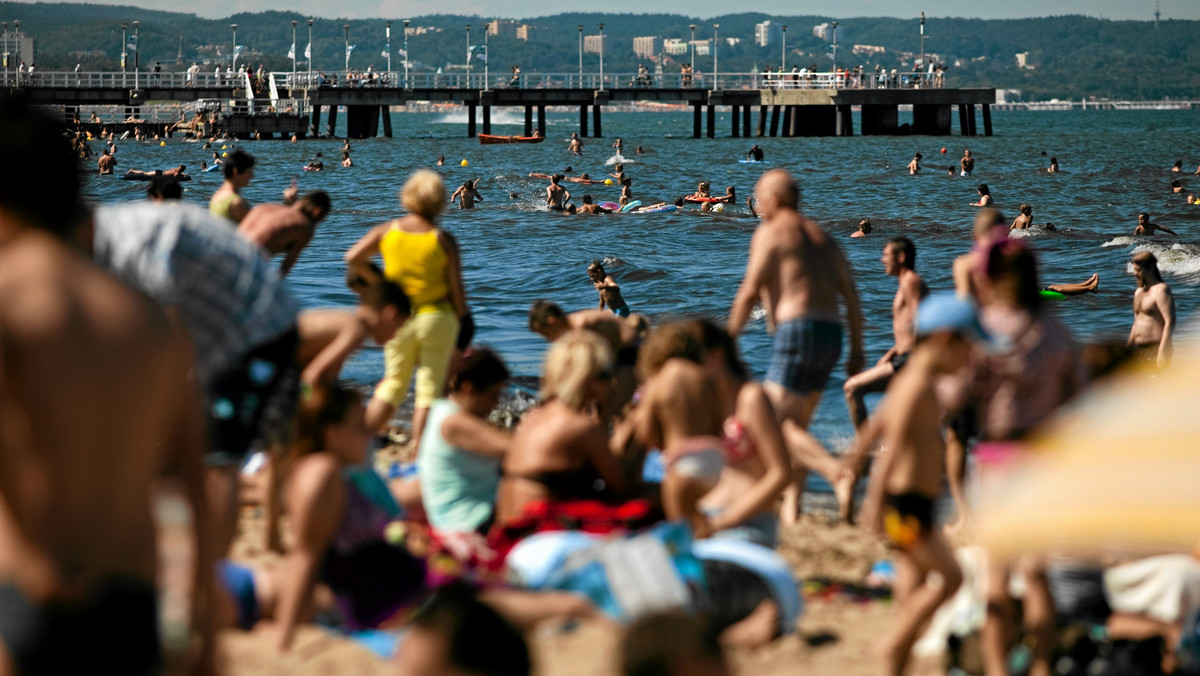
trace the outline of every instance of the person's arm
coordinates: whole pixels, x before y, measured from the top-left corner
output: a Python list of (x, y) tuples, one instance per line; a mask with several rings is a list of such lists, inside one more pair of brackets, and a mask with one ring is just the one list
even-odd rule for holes
[(380, 253), (379, 245), (385, 232), (390, 225), (385, 224), (373, 228), (348, 250), (344, 258), (351, 271), (361, 274), (365, 273), (370, 280), (376, 278), (371, 269), (372, 257)]
[(568, 189), (563, 189), (564, 196), (562, 202), (564, 204), (568, 203), (571, 198), (571, 194)]
[(507, 432), (472, 414), (461, 411), (448, 416), (442, 424), (441, 433), (445, 441), (453, 447), (485, 457), (500, 458), (507, 453), (512, 436)]
[(726, 328), (731, 336), (736, 339), (751, 315), (754, 305), (758, 302), (760, 290), (770, 261), (763, 242), (763, 229), (758, 229), (752, 237), (746, 271), (743, 280), (736, 293)]
[(298, 260), (299, 256), (311, 241), (315, 231), (315, 229), (310, 223), (295, 239), (290, 248), (287, 255), (280, 266), (280, 275), (285, 277)]
[(583, 435), (580, 444), (586, 461), (590, 463), (611, 491), (620, 494), (628, 491), (631, 483), (622, 465), (613, 454), (609, 448), (607, 436), (601, 426), (593, 424)]
[(458, 200), (459, 196), (463, 193), (463, 189), (461, 186), (452, 193), (449, 199), (450, 202), (453, 203)]
[(469, 311), (466, 303), (464, 286), (461, 273), (461, 261), (460, 254), (456, 239), (448, 232), (439, 228), (438, 233), (439, 240), (442, 244), (447, 256), (446, 277), (447, 284), (450, 291), (450, 301), (457, 315), (460, 319), (467, 315)]
[(790, 483), (792, 468), (781, 430), (770, 402), (762, 388), (757, 386), (744, 388), (738, 395), (737, 415), (745, 429), (746, 435), (756, 446), (765, 471), (749, 490), (744, 491), (725, 509), (710, 521), (711, 529), (718, 531), (743, 523), (755, 515), (768, 509)]
[(276, 618), (278, 623), (278, 649), (288, 651), (297, 626), (301, 623), (310, 607), (319, 567), (345, 511), (346, 493), (336, 461), (330, 457), (310, 457), (302, 459), (294, 469), (286, 497), (287, 509), (295, 536), (295, 544), (283, 562)]
[(1156, 224), (1157, 229), (1167, 233), (1173, 236), (1177, 236), (1176, 232), (1164, 226), (1158, 225)]
[(847, 374), (852, 375), (861, 371), (864, 361), (862, 335), (862, 328), (863, 322), (859, 297), (855, 286), (852, 269), (847, 259), (835, 243), (831, 242), (838, 256), (837, 269), (839, 290), (846, 304), (847, 322), (850, 344), (850, 353), (847, 359), (846, 366)]
[[(360, 348), (367, 335), (367, 329), (362, 320), (350, 312), (337, 312), (342, 315), (341, 325), (333, 339), (319, 351), (308, 364), (303, 366), (301, 382), (311, 385), (329, 384), (336, 381), (346, 359)], [(297, 327), (302, 343), (309, 332), (305, 327), (311, 320), (313, 311), (300, 312), (297, 318)]]
[(1161, 290), (1155, 294), (1155, 306), (1162, 317), (1164, 323), (1157, 356), (1157, 366), (1161, 367), (1165, 366), (1172, 356), (1172, 344), (1174, 328), (1176, 323), (1174, 302), (1172, 293), (1164, 284)]

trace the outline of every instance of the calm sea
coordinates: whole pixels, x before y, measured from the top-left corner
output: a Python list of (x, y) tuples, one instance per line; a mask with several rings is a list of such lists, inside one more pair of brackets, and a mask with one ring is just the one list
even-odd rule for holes
[[(526, 311), (534, 299), (550, 298), (569, 310), (597, 306), (597, 297), (584, 272), (589, 260), (604, 259), (633, 311), (647, 313), (655, 323), (692, 315), (724, 320), (744, 269), (748, 244), (757, 221), (741, 205), (723, 214), (682, 213), (567, 217), (539, 208), (545, 182), (525, 177), (531, 171), (551, 173), (567, 166), (600, 177), (614, 170), (613, 140), (621, 136), (635, 196), (647, 203), (691, 193), (699, 180), (711, 181), (714, 194), (732, 184), (743, 200), (765, 167), (784, 167), (796, 174), (802, 186), (802, 211), (832, 232), (852, 260), (866, 317), (865, 340), (869, 362), (891, 346), (889, 309), (896, 282), (883, 274), (879, 253), (888, 236), (905, 235), (917, 243), (917, 269), (933, 289), (949, 289), (951, 259), (969, 248), (976, 184), (987, 182), (998, 205), (1011, 218), (1020, 202), (1032, 203), (1034, 223), (1054, 222), (1058, 233), (1034, 232), (1027, 240), (1039, 254), (1043, 283), (1078, 282), (1097, 272), (1101, 281), (1098, 293), (1054, 302), (1054, 308), (1081, 340), (1124, 338), (1129, 332), (1134, 281), (1127, 263), (1130, 253), (1147, 247), (1157, 255), (1182, 317), (1194, 314), (1200, 299), (1200, 209), (1169, 190), (1172, 177), (1200, 193), (1200, 178), (1190, 174), (1200, 163), (1200, 113), (1193, 111), (996, 112), (994, 137), (907, 137), (691, 139), (691, 112), (606, 114), (604, 139), (587, 139), (583, 157), (568, 156), (565, 140), (577, 129), (577, 112), (549, 113), (545, 144), (484, 147), (465, 137), (465, 112), (393, 114), (395, 138), (353, 141), (354, 168), (337, 168), (341, 140), (238, 142), (259, 160), (255, 179), (245, 194), (254, 203), (275, 200), (294, 177), (303, 190), (322, 189), (331, 194), (334, 208), (287, 282), (305, 307), (348, 306), (353, 298), (343, 285), (342, 255), (369, 228), (401, 213), (396, 194), (406, 177), (444, 154), (448, 165), (441, 169), (449, 189), (478, 176), (485, 200), (476, 211), (449, 210), (441, 222), (462, 244), (468, 297), (478, 325), (477, 341), (498, 349), (525, 385), (535, 377), (546, 343), (526, 329)], [(119, 168), (156, 169), (187, 163), (194, 180), (185, 184), (185, 200), (205, 203), (221, 181), (220, 174), (195, 171), (210, 152), (176, 139), (166, 144), (119, 142)], [(851, 436), (838, 369), (814, 418), (813, 433), (837, 447)], [(136, 199), (146, 184), (93, 176), (86, 189), (97, 202)], [(745, 359), (761, 377), (770, 356), (770, 340), (758, 318), (740, 341)], [(344, 374), (366, 385), (382, 374), (382, 353), (372, 345), (353, 359)], [(1180, 237), (1144, 240), (1131, 237), (1139, 210), (1180, 233)], [(494, 134), (520, 134), (520, 110), (493, 115)], [(947, 176), (966, 147), (978, 158), (973, 177)], [(754, 141), (765, 150), (768, 166), (737, 163)], [(872, 218), (876, 233), (866, 239), (849, 239), (861, 218)], [(904, 168), (915, 151), (924, 154), (926, 170), (909, 177)], [(300, 168), (320, 151), (328, 168), (323, 173), (303, 173)], [(599, 201), (618, 197), (618, 187), (592, 186), (587, 189)], [(1064, 174), (1045, 174), (1049, 156), (1057, 156)], [(728, 134), (729, 118), (718, 114), (717, 133)], [(1187, 171), (1182, 176), (1167, 171), (1180, 158)]]

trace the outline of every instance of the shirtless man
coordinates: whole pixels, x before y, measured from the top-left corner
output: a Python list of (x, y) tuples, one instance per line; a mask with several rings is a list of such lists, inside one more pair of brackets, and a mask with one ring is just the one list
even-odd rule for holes
[(602, 214), (613, 213), (610, 209), (603, 208), (593, 202), (593, 197), (589, 194), (585, 194), (582, 199), (583, 205), (578, 209), (579, 213), (598, 214)]
[(157, 176), (163, 176), (175, 178), (177, 180), (190, 180), (190, 178), (185, 172), (186, 166), (181, 164), (176, 167), (166, 170), (144, 171), (131, 169), (127, 170), (125, 176), (132, 177), (139, 177), (147, 179), (151, 179)]
[(924, 156), (919, 152), (914, 154), (913, 158), (907, 166), (908, 171), (910, 175), (914, 175), (920, 172), (920, 161)]
[(600, 261), (595, 260), (587, 267), (587, 273), (594, 287), (599, 292), (599, 309), (603, 310), (607, 307), (613, 314), (619, 317), (626, 317), (630, 316), (630, 311), (620, 292), (620, 287), (606, 271)]
[(1030, 228), (1032, 221), (1032, 206), (1027, 203), (1023, 203), (1018, 206), (1019, 215), (1014, 220), (1009, 230), (1025, 230)]
[[(843, 332), (838, 299), (845, 303), (850, 337), (850, 354), (845, 367), (850, 376), (862, 369), (862, 316), (850, 266), (836, 244), (818, 225), (798, 214), (799, 185), (787, 171), (773, 170), (764, 174), (756, 186), (757, 210), (764, 220), (752, 237), (746, 273), (734, 299), (728, 322), (729, 333), (736, 338), (747, 322), (756, 303), (761, 302), (766, 311), (767, 327), (775, 332), (774, 352), (764, 386), (781, 421), (789, 421), (801, 438), (822, 395), (828, 378), (840, 355)], [(785, 492), (782, 518), (785, 523), (792, 523), (798, 518), (799, 486), (795, 483)]]
[(227, 219), (238, 225), (250, 210), (249, 204), (241, 196), (241, 190), (247, 186), (254, 176), (255, 158), (241, 150), (234, 150), (223, 162), (224, 181), (211, 198), (209, 208), (210, 212), (219, 217)]
[(975, 246), (971, 251), (956, 258), (952, 265), (956, 294), (963, 299), (973, 298), (978, 301), (978, 297), (974, 275), (980, 264), (979, 260), (983, 250), (993, 242), (1008, 237), (1004, 225), (1004, 216), (997, 208), (985, 208), (977, 212), (972, 232)]
[(301, 374), (301, 381), (310, 385), (336, 384), (344, 362), (363, 345), (363, 341), (368, 337), (381, 346), (388, 342), (411, 316), (411, 303), (398, 284), (382, 279), (370, 282), (359, 278), (349, 281), (352, 290), (359, 294), (360, 304), (352, 310), (320, 309), (303, 311), (297, 319), (298, 331), (305, 337), (297, 352), (298, 361), (306, 365)]
[(311, 241), (318, 223), (327, 216), (331, 208), (331, 203), (327, 193), (318, 190), (307, 194), (290, 205), (266, 204), (252, 208), (238, 226), (238, 233), (264, 250), (269, 258), (281, 253), (287, 254), (280, 266), (280, 275), (285, 277), (297, 261), (300, 254)]
[(1140, 212), (1138, 215), (1138, 225), (1135, 229), (1134, 236), (1154, 236), (1158, 230), (1173, 236), (1178, 236), (1175, 232), (1150, 220), (1150, 215), (1146, 212)]
[(603, 184), (604, 180), (591, 179), (589, 174), (584, 173), (577, 177), (567, 177), (562, 180), (569, 182), (591, 185), (592, 184)]
[(573, 155), (582, 155), (582, 152), (584, 145), (579, 138), (577, 133), (572, 133), (568, 149)]
[(570, 198), (570, 193), (559, 184), (563, 177), (561, 174), (555, 174), (550, 177), (551, 184), (546, 188), (546, 200), (551, 211), (563, 211)]
[(851, 238), (864, 238), (872, 232), (872, 222), (868, 219), (862, 219), (858, 226), (858, 230), (850, 235)]
[(1132, 264), (1138, 286), (1134, 295), (1134, 321), (1127, 343), (1144, 362), (1152, 363), (1161, 368), (1168, 364), (1172, 355), (1172, 342), (1175, 325), (1175, 305), (1170, 287), (1163, 281), (1158, 269), (1156, 257), (1147, 250), (1133, 255)]
[(916, 337), (913, 331), (913, 323), (919, 303), (930, 292), (915, 270), (916, 246), (906, 237), (897, 237), (889, 241), (884, 247), (882, 259), (885, 273), (889, 276), (897, 277), (898, 285), (892, 306), (894, 344), (879, 360), (876, 365), (857, 374), (847, 380), (843, 388), (852, 423), (856, 428), (860, 428), (868, 415), (865, 402), (865, 395), (884, 391), (893, 377), (903, 368), (916, 344)]
[(97, 163), (98, 165), (100, 175), (112, 175), (114, 172), (114, 168), (118, 165), (116, 158), (112, 155), (107, 147), (103, 149), (102, 154)]
[(453, 193), (450, 199), (451, 202), (458, 202), (460, 209), (467, 210), (474, 210), (476, 202), (484, 201), (484, 199), (477, 189), (478, 184), (482, 179), (478, 178), (474, 180), (468, 180)]
[(340, 166), (346, 168), (353, 167), (354, 165), (353, 160), (351, 159), (349, 151), (343, 151)]
[(967, 176), (971, 175), (975, 165), (975, 161), (969, 149), (964, 151), (964, 155), (960, 160), (960, 166), (962, 175)]
[[(179, 478), (192, 514), (197, 546), (193, 608), (197, 613), (203, 658), (211, 655), (208, 591), (213, 563), (205, 538), (207, 527), (199, 472), (204, 440), (197, 394), (187, 379), (192, 357), (186, 340), (157, 305), (91, 264), (71, 242), (86, 218), (75, 168), (77, 162), (53, 121), (23, 105), (0, 103), (0, 161), (25, 167), (0, 186), (0, 421), (0, 635), (0, 673), (79, 673), (152, 674), (162, 668), (158, 622), (156, 580), (159, 576), (152, 502), (163, 478)], [(44, 176), (55, 176), (56, 199), (44, 200)], [(79, 648), (64, 651), (64, 640)]]
[[(942, 413), (932, 384), (941, 375), (953, 374), (965, 367), (971, 357), (971, 340), (987, 339), (972, 304), (947, 294), (939, 294), (924, 301), (916, 311), (915, 332), (921, 338), (905, 371), (893, 379), (887, 390), (889, 403), (880, 411), (880, 425), (872, 425), (873, 437), (881, 437), (886, 452), (882, 451), (871, 472), (871, 479), (861, 515), (861, 525), (871, 532), (884, 532), (894, 553), (897, 570), (894, 592), (899, 616), (878, 648), (883, 673), (895, 676), (904, 672), (912, 648), (929, 618), (947, 600), (954, 596), (963, 578), (952, 551), (934, 524), (934, 501), (941, 493), (945, 451), (941, 428)], [(863, 445), (873, 445), (876, 439), (861, 434), (850, 454), (857, 454)], [(932, 572), (940, 573), (941, 583), (933, 586), (926, 582)]]

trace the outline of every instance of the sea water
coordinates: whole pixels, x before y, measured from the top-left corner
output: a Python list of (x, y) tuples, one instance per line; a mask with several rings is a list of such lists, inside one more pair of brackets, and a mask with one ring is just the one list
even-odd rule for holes
[[(1031, 231), (1022, 235), (1039, 256), (1042, 284), (1080, 282), (1098, 272), (1099, 292), (1052, 302), (1051, 309), (1084, 341), (1124, 339), (1129, 333), (1134, 282), (1129, 255), (1144, 248), (1156, 253), (1182, 319), (1194, 313), (1200, 301), (1200, 207), (1169, 191), (1173, 177), (1200, 193), (1200, 178), (1189, 175), (1200, 163), (1200, 112), (1190, 111), (994, 112), (995, 137), (691, 138), (691, 112), (606, 114), (603, 139), (585, 138), (583, 156), (570, 156), (566, 141), (577, 128), (577, 112), (549, 112), (544, 144), (483, 146), (468, 137), (461, 114), (393, 113), (394, 139), (352, 140), (354, 168), (337, 167), (342, 140), (236, 142), (257, 158), (256, 176), (244, 195), (253, 203), (276, 201), (294, 178), (302, 190), (328, 191), (334, 206), (286, 283), (306, 308), (349, 306), (355, 300), (344, 284), (344, 252), (370, 228), (402, 214), (396, 193), (413, 170), (432, 167), (438, 155), (445, 155), (444, 177), (448, 191), (478, 176), (484, 200), (474, 212), (449, 208), (440, 222), (461, 244), (467, 295), (478, 329), (475, 341), (498, 349), (527, 393), (534, 385), (546, 343), (527, 329), (526, 313), (532, 301), (549, 298), (568, 310), (598, 307), (598, 298), (585, 273), (590, 260), (603, 259), (633, 311), (646, 313), (655, 324), (687, 317), (707, 317), (723, 323), (745, 267), (749, 241), (757, 223), (742, 203), (766, 168), (787, 168), (800, 180), (803, 212), (830, 230), (851, 261), (864, 312), (866, 356), (870, 365), (892, 344), (890, 306), (897, 283), (883, 273), (880, 251), (889, 237), (904, 235), (917, 244), (916, 268), (933, 290), (952, 288), (951, 260), (970, 248), (977, 184), (988, 183), (997, 206), (1011, 219), (1022, 201), (1033, 205), (1033, 223), (1054, 222), (1058, 232)], [(642, 215), (568, 216), (544, 210), (545, 181), (527, 178), (529, 172), (551, 173), (568, 167), (602, 178), (613, 170), (614, 138), (621, 137), (634, 196), (647, 204), (692, 193), (699, 181), (710, 181), (714, 195), (734, 185), (740, 202), (719, 215), (687, 211)], [(199, 144), (173, 139), (161, 148), (157, 142), (118, 141), (119, 170), (169, 168), (184, 162), (194, 179), (185, 185), (184, 200), (205, 204), (222, 179), (219, 172), (201, 173), (198, 164), (212, 155)], [(842, 448), (853, 434), (841, 391), (844, 375), (839, 366), (814, 417), (812, 431), (829, 445)], [(743, 356), (758, 377), (765, 373), (772, 346), (759, 311), (740, 340)], [(147, 184), (92, 175), (85, 189), (98, 202), (138, 199)], [(348, 363), (344, 376), (370, 386), (383, 370), (381, 349), (371, 344)], [(1133, 238), (1139, 210), (1179, 233), (1180, 237)], [(619, 186), (567, 184), (576, 204), (586, 192), (598, 202), (619, 197)], [(522, 130), (517, 114), (493, 116), (493, 133), (518, 135)], [(957, 161), (968, 147), (977, 160), (973, 176), (958, 176)], [(738, 164), (754, 142), (764, 149), (767, 164)], [(875, 232), (864, 240), (848, 238), (863, 217), (873, 220)], [(904, 169), (915, 151), (924, 154), (923, 172), (913, 177)], [(300, 169), (321, 151), (326, 171), (311, 174)], [(1063, 173), (1045, 174), (1050, 156), (1058, 157)], [(716, 132), (728, 135), (729, 117), (718, 114)], [(1166, 171), (1181, 158), (1187, 172), (1181, 175)], [(212, 151), (229, 153), (233, 143), (216, 143)]]

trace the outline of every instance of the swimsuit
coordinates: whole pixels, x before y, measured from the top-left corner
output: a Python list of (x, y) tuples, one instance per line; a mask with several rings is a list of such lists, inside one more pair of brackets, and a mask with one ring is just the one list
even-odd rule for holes
[(929, 535), (933, 529), (933, 499), (919, 492), (911, 491), (900, 495), (887, 495), (883, 520), (886, 534), (895, 545), (902, 549), (908, 549)]
[(295, 362), (299, 338), (293, 326), (280, 337), (253, 348), (232, 368), (215, 377), (208, 391), (208, 414), (211, 451), (204, 457), (207, 464), (216, 467), (238, 464), (255, 447), (285, 442), (299, 395), (299, 370)]
[(616, 316), (624, 318), (630, 316), (631, 312), (627, 304), (623, 303), (619, 306), (611, 309), (612, 313)]
[(911, 353), (894, 354), (889, 360), (889, 362), (893, 368), (893, 373), (897, 373), (902, 369), (909, 359)]
[(774, 348), (766, 379), (783, 386), (794, 394), (803, 395), (824, 389), (841, 353), (843, 330), (839, 323), (815, 319), (797, 318), (778, 325), (775, 335)]
[(162, 665), (158, 628), (157, 595), (154, 585), (147, 581), (129, 577), (109, 576), (69, 599), (52, 599), (36, 604), (13, 584), (0, 584), (0, 637), (18, 673), (28, 675), (90, 674), (120, 676), (158, 673)]
[(215, 196), (210, 200), (209, 211), (215, 216), (229, 220), (234, 220), (230, 214), (230, 210), (234, 203), (241, 199), (237, 193), (227, 193), (220, 196)]
[(723, 439), (714, 436), (698, 435), (685, 438), (663, 449), (663, 457), (667, 468), (672, 472), (685, 478), (715, 484), (725, 466), (725, 443)]

